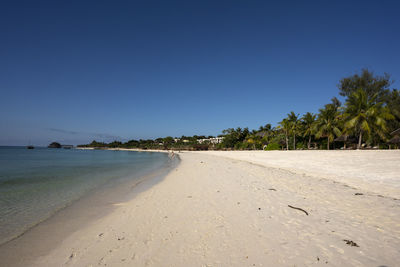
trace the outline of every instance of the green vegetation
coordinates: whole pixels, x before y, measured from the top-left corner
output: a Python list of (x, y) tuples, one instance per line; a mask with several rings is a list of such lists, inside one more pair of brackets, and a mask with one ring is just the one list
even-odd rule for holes
[(345, 113), (343, 115), (344, 120), (345, 118), (344, 130), (351, 134), (358, 135), (358, 144), (357, 148), (360, 149), (362, 141), (363, 133), (367, 138), (371, 138), (373, 134), (377, 134), (382, 140), (386, 140), (387, 126), (387, 121), (395, 118), (390, 112), (383, 102), (377, 102), (378, 93), (368, 97), (367, 92), (360, 88), (350, 95), (347, 100)]
[(340, 106), (340, 102), (336, 101), (338, 99), (334, 98), (331, 104), (327, 104), (324, 108), (319, 110), (318, 117), (315, 124), (315, 136), (317, 139), (322, 138), (327, 138), (327, 149), (330, 150), (330, 144), (334, 139), (336, 137), (340, 136), (341, 132), (339, 124), (340, 122), (339, 117), (340, 119), (340, 112), (339, 110)]
[(301, 124), (302, 126), (301, 130), (303, 133), (303, 137), (308, 137), (307, 148), (310, 149), (311, 147), (312, 136), (316, 133), (315, 132), (314, 127), (316, 119), (316, 115), (309, 112), (305, 113), (307, 114), (304, 114), (301, 120)]
[(265, 150), (281, 150), (281, 146), (277, 143), (270, 143), (266, 146)]
[(145, 140), (131, 140), (124, 143), (116, 141), (107, 144), (94, 141), (87, 145), (80, 145), (80, 147), (109, 148), (171, 149), (180, 150), (206, 150), (210, 149), (229, 150), (259, 150), (326, 149), (347, 147), (360, 149), (364, 147), (371, 148), (389, 148), (388, 142), (391, 137), (389, 134), (400, 127), (400, 90), (389, 88), (393, 83), (387, 73), (382, 76), (377, 75), (366, 69), (362, 69), (361, 74), (357, 74), (341, 79), (338, 86), (340, 95), (346, 98), (344, 105), (335, 97), (315, 114), (308, 112), (301, 116), (292, 111), (274, 127), (268, 124), (251, 131), (247, 128), (231, 128), (224, 130), (218, 138), (211, 136), (183, 136), (179, 138), (169, 137)]

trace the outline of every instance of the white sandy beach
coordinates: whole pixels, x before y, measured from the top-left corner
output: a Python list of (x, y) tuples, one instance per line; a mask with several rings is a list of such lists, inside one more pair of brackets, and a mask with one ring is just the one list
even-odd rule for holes
[[(178, 153), (183, 161), (163, 180), (126, 203), (113, 203), (118, 209), (70, 235), (46, 255), (38, 257), (34, 266), (312, 266), (398, 266), (400, 253), (400, 151), (361, 151), (217, 152), (190, 152)], [(357, 246), (347, 245), (345, 240), (355, 242)], [(307, 212), (291, 208), (287, 205), (300, 208)]]

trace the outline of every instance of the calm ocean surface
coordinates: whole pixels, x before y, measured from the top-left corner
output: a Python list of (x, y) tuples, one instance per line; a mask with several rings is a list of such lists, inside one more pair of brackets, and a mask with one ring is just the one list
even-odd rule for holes
[(0, 147), (0, 244), (5, 242), (21, 234), (28, 229), (47, 218), (56, 212), (82, 197), (100, 188), (109, 187), (139, 178), (161, 169), (170, 166), (168, 155), (163, 153), (120, 151), (87, 150), (69, 149), (58, 149), (36, 148), (30, 151), (24, 147)]

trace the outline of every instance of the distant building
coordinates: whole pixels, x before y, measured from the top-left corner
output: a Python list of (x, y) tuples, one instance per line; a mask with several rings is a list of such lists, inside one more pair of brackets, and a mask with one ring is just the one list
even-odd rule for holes
[(256, 133), (256, 136), (263, 138), (264, 137), (269, 134), (267, 133), (269, 132), (263, 131)]
[(181, 142), (186, 143), (191, 142), (189, 140), (178, 138), (174, 138), (174, 142), (177, 143), (181, 141)]
[(202, 144), (208, 142), (211, 144), (217, 144), (221, 143), (224, 137), (215, 137), (213, 138), (199, 139), (196, 141), (200, 144)]

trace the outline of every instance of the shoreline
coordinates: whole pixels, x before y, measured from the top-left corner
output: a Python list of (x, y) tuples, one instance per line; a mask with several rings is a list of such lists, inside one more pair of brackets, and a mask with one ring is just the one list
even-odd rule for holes
[(73, 149), (88, 150), (103, 150), (120, 151), (126, 151), (143, 152), (155, 152), (164, 153), (168, 153), (173, 150), (166, 150), (148, 149), (130, 148), (104, 148), (86, 147), (77, 147)]
[[(104, 184), (93, 190), (76, 200), (56, 211), (48, 217), (30, 227), (22, 233), (0, 245), (0, 261), (7, 266), (25, 266), (30, 265), (39, 257), (44, 255), (49, 251), (60, 244), (66, 237), (84, 227), (89, 225), (103, 217), (108, 215), (118, 208), (118, 204), (128, 200), (132, 199), (137, 195), (164, 179), (167, 174), (180, 162), (178, 157), (171, 165), (163, 167), (141, 175), (134, 179), (123, 178), (123, 181), (118, 184)], [(19, 254), (14, 252), (19, 250)]]
[[(289, 170), (281, 163), (282, 168), (269, 167), (260, 163), (264, 158), (249, 152), (213, 155), (212, 151), (206, 152), (185, 152), (177, 153), (181, 159), (180, 163), (159, 182), (137, 194), (134, 198), (120, 203), (109, 213), (67, 236), (53, 249), (37, 256), (32, 266), (88, 266), (92, 265), (109, 266), (290, 266), (322, 264), (329, 266), (395, 266), (400, 256), (398, 249), (400, 245), (400, 201), (391, 197), (382, 197), (364, 189), (352, 187), (324, 176), (300, 171), (294, 172)], [(340, 153), (349, 164), (344, 166), (338, 162), (331, 165), (334, 169), (338, 163), (342, 172), (353, 173), (367, 175), (370, 171), (368, 166), (361, 171), (353, 166), (354, 153)], [(386, 157), (380, 157), (369, 166), (380, 174), (384, 183), (388, 173), (380, 163)], [(272, 153), (274, 160), (293, 162), (291, 153)], [(315, 157), (314, 168), (319, 168), (321, 153), (311, 151), (309, 157)], [(324, 153), (323, 158), (335, 160), (335, 153)], [(296, 165), (307, 164), (308, 157), (296, 160)], [(369, 161), (369, 156), (364, 153), (357, 159)], [(392, 159), (397, 163), (400, 159), (400, 150)], [(328, 177), (331, 170), (323, 166)], [(391, 167), (397, 172), (397, 166)]]

